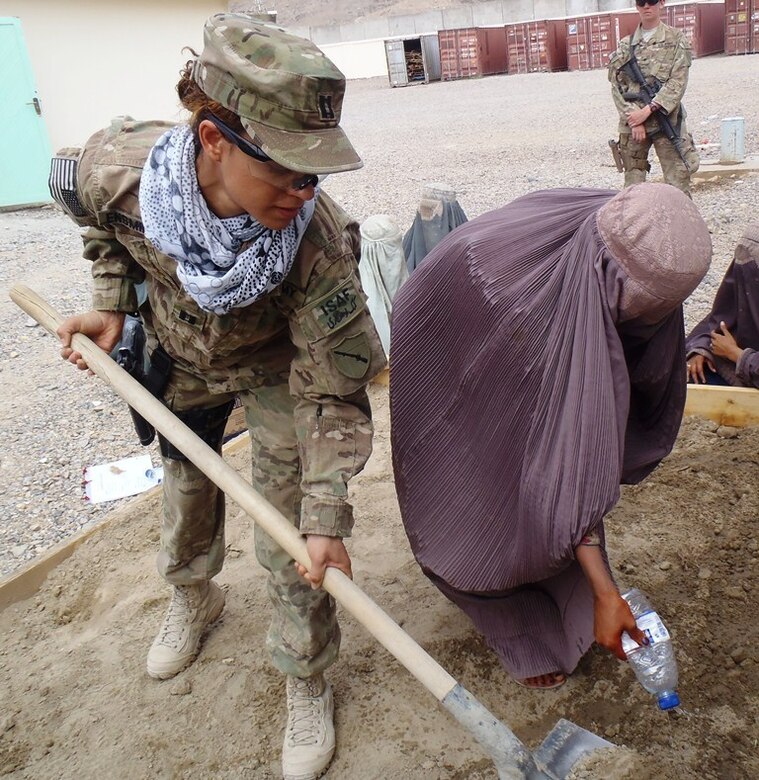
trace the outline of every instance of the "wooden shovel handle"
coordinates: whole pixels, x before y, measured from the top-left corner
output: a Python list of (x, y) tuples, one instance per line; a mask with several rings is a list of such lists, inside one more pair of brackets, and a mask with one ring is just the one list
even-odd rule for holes
[[(253, 520), (299, 563), (310, 569), (305, 542), (297, 530), (267, 501), (211, 448), (88, 338), (81, 334), (74, 334), (71, 345), (81, 353), (91, 370), (110, 385), (119, 395), (187, 456), (205, 475), (237, 503)], [(456, 680), (435, 661), (344, 573), (334, 568), (327, 568), (323, 586), (349, 612), (404, 666), (441, 702), (456, 685)], [(10, 291), (10, 299), (53, 335), (63, 320), (60, 314), (28, 287), (16, 284)]]

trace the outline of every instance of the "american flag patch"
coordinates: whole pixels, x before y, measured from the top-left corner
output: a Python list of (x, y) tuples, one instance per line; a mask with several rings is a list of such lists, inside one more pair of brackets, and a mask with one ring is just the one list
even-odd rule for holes
[(71, 217), (82, 217), (87, 216), (87, 212), (81, 204), (77, 196), (76, 187), (77, 160), (72, 158), (52, 157), (49, 181), (50, 194)]

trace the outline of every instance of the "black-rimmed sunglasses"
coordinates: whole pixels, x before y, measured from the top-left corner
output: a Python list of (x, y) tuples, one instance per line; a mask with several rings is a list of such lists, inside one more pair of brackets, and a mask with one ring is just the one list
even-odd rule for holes
[[(213, 123), (226, 139), (234, 144), (245, 154), (260, 162), (274, 162), (259, 146), (242, 137), (220, 119), (207, 111), (204, 117)], [(311, 186), (316, 187), (320, 180), (316, 174), (304, 174), (303, 176), (294, 179), (289, 186), (292, 190), (299, 191)]]
[(636, 5), (641, 8), (647, 5), (654, 6), (658, 4), (661, 0), (636, 0)]

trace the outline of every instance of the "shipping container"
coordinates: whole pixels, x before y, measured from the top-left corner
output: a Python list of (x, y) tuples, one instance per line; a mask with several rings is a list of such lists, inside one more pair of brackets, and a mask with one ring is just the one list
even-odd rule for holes
[(505, 27), (495, 27), (467, 28), (445, 30), (440, 30), (438, 34), (441, 64), (442, 80), (451, 80), (505, 73), (507, 68), (507, 57)]
[(621, 38), (633, 33), (639, 22), (639, 15), (635, 12), (616, 12), (614, 13), (602, 13), (573, 17), (566, 20), (567, 65), (569, 70), (588, 70), (606, 67)]
[(725, 52), (732, 55), (737, 54), (744, 54), (759, 53), (759, 0), (727, 0), (726, 5), (725, 30)]
[(385, 40), (385, 50), (390, 84), (394, 87), (425, 83), (441, 79), (441, 72), (440, 53), (437, 34), (432, 34), (400, 39), (391, 39)]
[(504, 26), (486, 27), (479, 28), (479, 53), (483, 75), (492, 75), (505, 73), (507, 69), (507, 48), (506, 31)]
[(506, 28), (508, 50), (507, 55), (509, 73), (521, 73), (566, 70), (567, 64), (566, 24), (564, 19), (558, 20), (543, 20), (510, 24)]
[[(694, 58), (725, 51), (725, 2), (693, 2), (683, 4), (671, 5), (665, 5), (665, 23), (674, 28), (682, 31), (690, 44)], [(747, 0), (734, 0), (734, 2), (744, 2)]]

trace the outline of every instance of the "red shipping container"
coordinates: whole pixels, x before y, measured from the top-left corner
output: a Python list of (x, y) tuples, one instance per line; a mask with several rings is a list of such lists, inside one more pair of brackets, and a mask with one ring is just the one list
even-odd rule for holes
[(633, 33), (639, 23), (639, 15), (635, 12), (618, 12), (614, 13), (593, 14), (566, 19), (567, 62), (569, 70), (587, 70), (606, 67), (610, 57), (618, 46), (620, 39)]
[(452, 30), (439, 30), (438, 37), (440, 46), (441, 68), (441, 77), (443, 81), (464, 78), (474, 77), (482, 75), (480, 70), (479, 59), (477, 53), (478, 45), (477, 32), (476, 28), (464, 28)]
[(566, 70), (567, 65), (566, 24), (563, 20), (544, 20), (506, 25), (506, 32), (508, 48), (508, 73), (519, 73)]
[[(676, 5), (665, 5), (665, 23), (674, 28), (682, 31), (690, 43), (692, 51), (694, 57), (700, 57), (715, 53), (725, 51), (725, 2), (693, 2)], [(732, 0), (737, 3), (746, 2), (748, 0)]]
[(615, 13), (617, 21), (618, 37), (618, 41), (620, 41), (625, 37), (632, 35), (638, 27), (640, 21), (640, 17), (637, 11), (619, 11)]
[(442, 80), (450, 80), (483, 76), (507, 72), (507, 55), (505, 30), (502, 26), (495, 28), (465, 28), (450, 30), (439, 30), (438, 35), (440, 50)]
[(725, 20), (725, 52), (732, 55), (741, 54), (759, 53), (759, 0), (729, 0), (726, 4), (727, 12)]
[(506, 31), (504, 26), (489, 28), (479, 28), (479, 36), (480, 46), (479, 51), (483, 75), (490, 75), (503, 73), (507, 72), (507, 46)]

